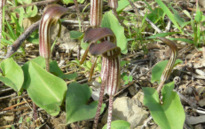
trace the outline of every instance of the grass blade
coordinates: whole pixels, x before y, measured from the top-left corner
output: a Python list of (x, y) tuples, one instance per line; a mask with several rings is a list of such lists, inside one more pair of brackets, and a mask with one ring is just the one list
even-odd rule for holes
[(156, 1), (163, 10), (165, 14), (166, 12), (166, 14), (173, 23), (180, 31), (180, 32), (184, 33), (183, 32), (175, 19), (174, 15), (173, 14), (164, 3), (160, 0), (156, 0)]

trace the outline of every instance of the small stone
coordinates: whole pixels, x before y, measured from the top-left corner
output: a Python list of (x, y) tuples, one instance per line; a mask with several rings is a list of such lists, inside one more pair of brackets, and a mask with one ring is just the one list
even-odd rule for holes
[(134, 86), (130, 86), (128, 89), (130, 94), (133, 96), (137, 93), (137, 91), (135, 87)]
[(183, 80), (188, 80), (189, 78), (189, 76), (187, 75), (185, 75), (181, 78), (183, 78)]
[(193, 92), (193, 88), (191, 87), (186, 87), (184, 92), (185, 92), (186, 95), (191, 95)]
[(196, 125), (194, 124), (204, 123), (205, 121), (205, 115), (196, 116), (192, 116), (186, 115), (186, 120), (187, 124)]
[(173, 77), (175, 78), (173, 79), (176, 85), (179, 85), (181, 82), (181, 78), (179, 76), (175, 76), (177, 77)]
[(205, 98), (204, 98), (200, 100), (199, 99), (198, 105), (199, 103), (200, 107), (204, 107), (205, 105)]
[(202, 125), (203, 124), (199, 124), (195, 126), (194, 129), (204, 129)]
[(67, 113), (63, 112), (57, 117), (52, 117), (50, 121), (52, 126), (54, 126), (55, 129), (66, 129), (66, 123), (65, 125), (66, 121), (66, 114)]
[(205, 87), (201, 86), (196, 86), (196, 88), (195, 88), (198, 95), (201, 96), (204, 92), (205, 94)]
[[(148, 112), (144, 110), (139, 106), (138, 107), (139, 101), (137, 96), (135, 96), (131, 99), (127, 97), (121, 97), (116, 99), (113, 104), (113, 112), (112, 117), (113, 115), (112, 121), (117, 120), (124, 120), (130, 123), (132, 129), (138, 126), (143, 124), (143, 122), (148, 116)], [(106, 114), (103, 116), (102, 121), (103, 124), (106, 124), (107, 120), (107, 111)]]
[(9, 121), (13, 121), (14, 120), (14, 116), (4, 116), (4, 118), (3, 116), (4, 120)]
[(204, 8), (205, 8), (205, 0), (199, 0), (198, 2), (200, 3), (198, 4)]
[[(144, 93), (140, 91), (133, 97), (133, 101), (134, 99), (135, 103), (138, 103), (138, 106), (141, 106), (142, 103), (143, 105)], [(140, 105), (139, 103), (140, 101)]]
[(179, 90), (183, 95), (187, 94), (185, 93), (186, 85), (180, 85)]

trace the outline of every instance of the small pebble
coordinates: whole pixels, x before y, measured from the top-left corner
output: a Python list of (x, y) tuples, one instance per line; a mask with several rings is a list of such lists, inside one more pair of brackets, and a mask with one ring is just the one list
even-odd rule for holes
[(185, 92), (184, 90), (185, 94), (190, 95), (193, 93), (193, 88), (192, 87), (189, 87), (185, 88)]
[(179, 76), (175, 76), (177, 77), (173, 77), (175, 78), (173, 79), (176, 85), (179, 85), (181, 82), (181, 78)]
[(204, 107), (205, 105), (205, 98), (201, 99), (198, 103), (200, 105), (200, 107)]
[(9, 121), (13, 121), (14, 120), (14, 116), (3, 116), (4, 120)]
[(195, 126), (194, 129), (204, 129), (202, 125), (203, 124), (199, 124)]

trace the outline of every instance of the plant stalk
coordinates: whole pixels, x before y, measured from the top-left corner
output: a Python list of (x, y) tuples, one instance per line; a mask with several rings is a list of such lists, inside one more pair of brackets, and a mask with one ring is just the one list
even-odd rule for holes
[(171, 51), (171, 55), (169, 60), (162, 74), (160, 83), (157, 89), (157, 92), (160, 93), (163, 86), (165, 82), (169, 77), (171, 73), (173, 68), (178, 54), (178, 50), (176, 44), (172, 41), (165, 38), (158, 37), (160, 38), (157, 39), (159, 39), (165, 43), (170, 47)]
[(109, 103), (108, 112), (107, 125), (107, 129), (111, 129), (112, 116), (113, 106), (113, 95), (110, 95), (109, 98)]
[(91, 4), (90, 17), (90, 25), (95, 28), (99, 27), (101, 23), (102, 19), (102, 0), (91, 0)]
[(106, 81), (102, 81), (100, 92), (99, 98), (98, 105), (95, 118), (94, 121), (93, 129), (97, 129), (99, 118), (100, 114), (103, 101), (103, 98), (105, 89)]

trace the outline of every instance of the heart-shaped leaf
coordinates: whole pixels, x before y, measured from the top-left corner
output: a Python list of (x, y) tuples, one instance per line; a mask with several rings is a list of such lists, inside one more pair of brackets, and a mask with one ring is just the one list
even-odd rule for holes
[[(95, 101), (89, 104), (88, 101), (90, 99), (91, 95), (91, 89), (85, 84), (71, 83), (68, 87), (68, 89), (66, 97), (66, 123), (68, 124), (73, 122), (80, 121), (88, 119), (94, 118), (95, 114), (97, 110), (97, 101)], [(103, 104), (101, 111), (101, 113), (104, 109), (105, 105)]]
[(61, 79), (62, 78), (57, 77), (43, 69), (42, 67), (33, 61), (31, 61), (24, 67), (23, 67), (25, 75), (27, 78), (25, 83), (24, 84), (30, 97), (36, 105), (42, 108), (47, 111), (50, 115), (56, 116), (59, 112), (60, 111), (60, 107), (58, 107), (62, 104), (67, 88), (66, 82)]
[(180, 101), (180, 99), (176, 92), (173, 91), (174, 86), (174, 82), (172, 82), (165, 85), (162, 90), (163, 102), (163, 104), (160, 104), (159, 96), (156, 90), (152, 88), (148, 87), (149, 88), (143, 88), (144, 94), (145, 94), (144, 99), (144, 105), (148, 107), (155, 122), (159, 125), (161, 129), (183, 129), (183, 127), (185, 119), (185, 115), (183, 107)]
[[(157, 82), (159, 83), (161, 78), (161, 76), (168, 62), (168, 60), (164, 60), (164, 61), (159, 62), (154, 66), (152, 70), (151, 81), (152, 83)], [(177, 59), (175, 63), (175, 65), (182, 63), (183, 61), (179, 59)]]
[(9, 58), (7, 59), (2, 61), (0, 65), (0, 67), (3, 73), (1, 74), (4, 76), (0, 76), (0, 81), (1, 81), (6, 85), (12, 88), (16, 91), (19, 92), (22, 87), (24, 79), (24, 75), (22, 70), (20, 66), (11, 58)]
[(70, 33), (70, 38), (73, 39), (80, 39), (83, 35), (83, 33), (78, 31), (72, 31), (68, 32)]
[[(130, 129), (130, 123), (126, 121), (122, 120), (115, 120), (117, 121), (112, 121), (111, 125), (111, 129)], [(107, 129), (107, 123), (103, 128), (103, 129)]]

